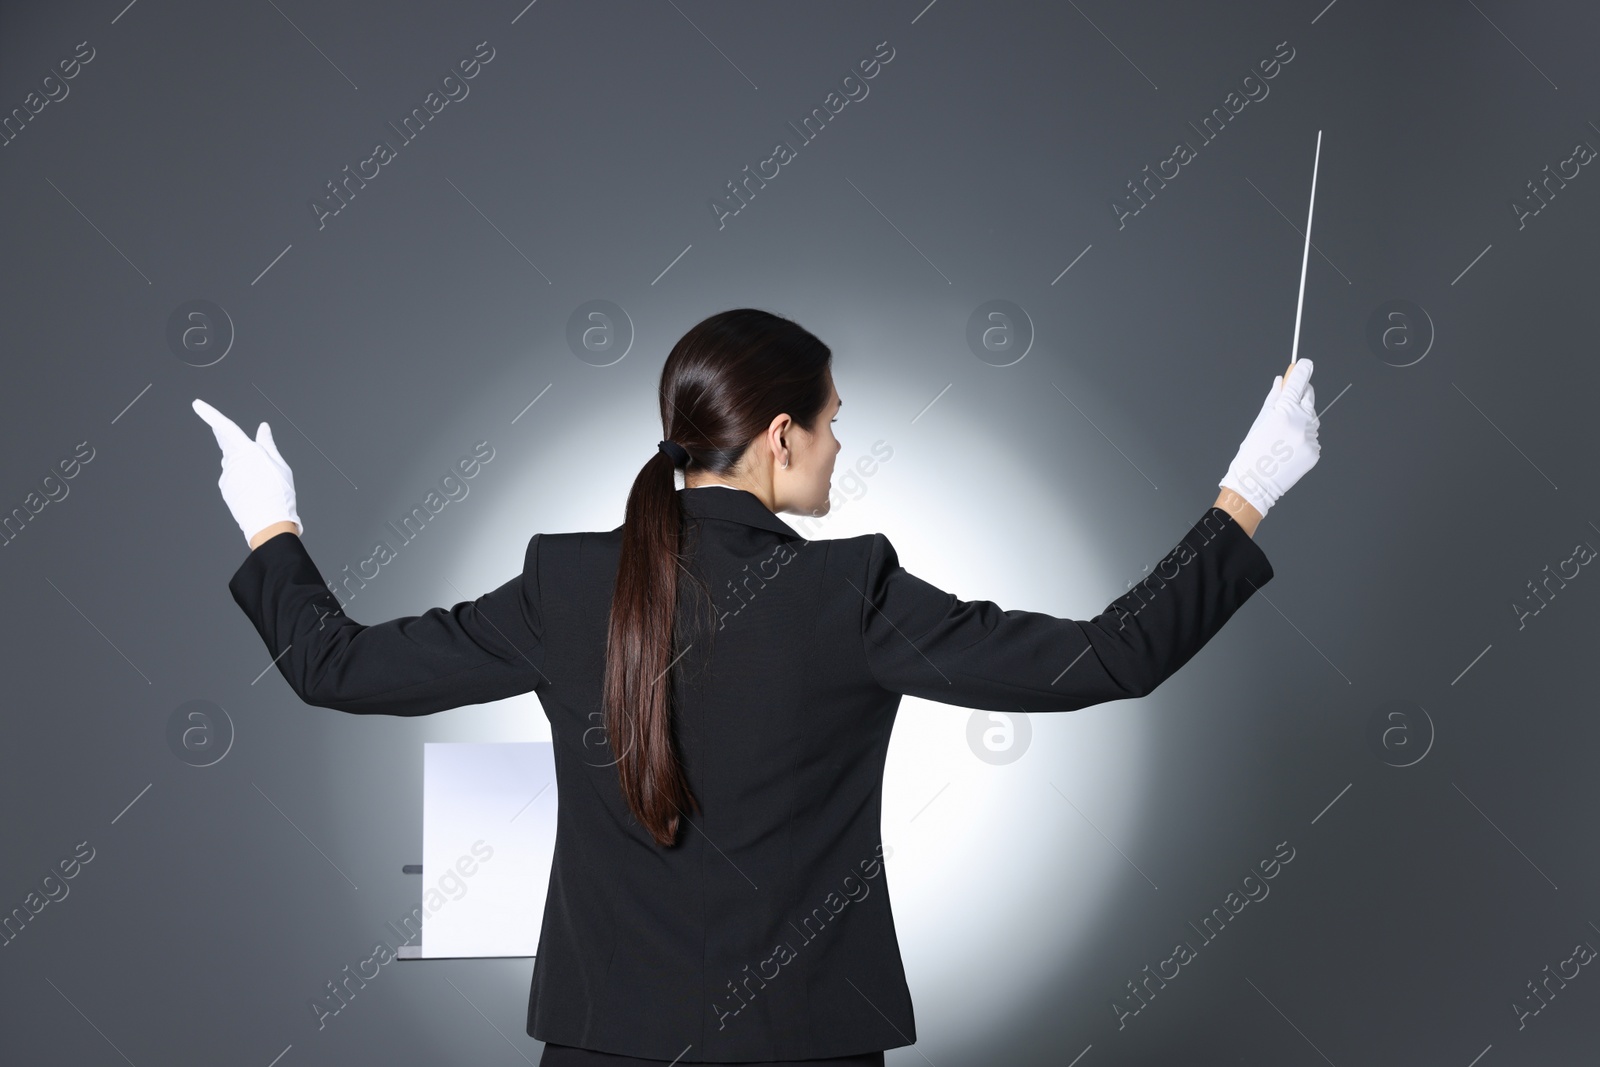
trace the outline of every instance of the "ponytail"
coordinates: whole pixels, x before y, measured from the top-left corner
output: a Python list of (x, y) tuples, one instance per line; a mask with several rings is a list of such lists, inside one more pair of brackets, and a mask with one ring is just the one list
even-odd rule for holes
[(688, 566), (694, 547), (685, 545), (684, 511), (675, 485), (675, 455), (685, 469), (727, 475), (739, 466), (748, 448), (781, 413), (809, 432), (829, 398), (830, 348), (792, 320), (747, 307), (718, 313), (697, 324), (675, 344), (663, 367), (659, 396), (665, 443), (640, 469), (626, 501), (619, 561), (609, 618), (602, 698), (604, 733), (612, 748), (623, 798), (637, 820), (658, 846), (672, 846), (688, 813), (700, 811), (675, 747), (671, 714), (674, 666), (692, 643), (687, 635), (674, 633), (681, 573), (700, 584), (700, 576)]
[(673, 626), (681, 551), (682, 507), (675, 488), (674, 465), (669, 455), (659, 451), (640, 469), (627, 499), (619, 564), (610, 615), (603, 697), (605, 732), (615, 751), (623, 799), (658, 845), (673, 844), (685, 806), (699, 810), (672, 745), (670, 699)]

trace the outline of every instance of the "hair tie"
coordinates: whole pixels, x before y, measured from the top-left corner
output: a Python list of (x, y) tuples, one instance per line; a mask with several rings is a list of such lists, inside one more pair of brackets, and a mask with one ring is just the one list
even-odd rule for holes
[(670, 440), (662, 440), (658, 445), (658, 450), (668, 455), (672, 460), (675, 467), (679, 468), (686, 467), (690, 458), (686, 450), (680, 445)]

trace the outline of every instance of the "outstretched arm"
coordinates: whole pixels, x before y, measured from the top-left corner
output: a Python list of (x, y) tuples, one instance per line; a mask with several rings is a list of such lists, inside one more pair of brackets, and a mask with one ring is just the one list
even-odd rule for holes
[(346, 615), (297, 535), (286, 530), (259, 543), (230, 580), (229, 591), (258, 631), (278, 669), (295, 693), (308, 704), (347, 712), (412, 716), (506, 698), (533, 690), (547, 681), (542, 671), (542, 628), (538, 600), (538, 534), (531, 538), (525, 553), (523, 573), (479, 598), (372, 625), (362, 625)]
[(876, 535), (860, 571), (863, 644), (871, 673), (885, 689), (952, 704), (986, 710), (1073, 710), (1102, 702), (1146, 695), (1182, 667), (1274, 573), (1264, 554), (1253, 542), (1254, 530), (1273, 504), (1317, 462), (1320, 449), (1309, 358), (1275, 379), (1249, 431), (1219, 485), (1219, 498), (1145, 579), (1091, 620), (1077, 621), (1034, 612), (1006, 611), (987, 601), (965, 602), (904, 571), (886, 537)]
[(1270, 581), (1274, 572), (1263, 551), (1225, 510), (1210, 507), (1143, 579), (1090, 620), (1074, 620), (1031, 611), (1005, 610), (990, 601), (963, 601), (904, 570), (886, 536), (873, 536), (860, 575), (851, 579), (863, 595), (861, 627), (868, 667), (880, 685), (891, 691), (963, 707), (1007, 711), (1069, 711), (1109, 701), (1146, 696), (1190, 660), (1258, 589)]
[(230, 580), (230, 592), (257, 629), (281, 674), (300, 698), (309, 704), (355, 713), (419, 715), (524, 693), (546, 680), (538, 665), (542, 655), (537, 563), (538, 535), (529, 540), (522, 574), (475, 600), (373, 625), (363, 625), (347, 617), (302, 543), (292, 472), (275, 445), (269, 424), (261, 422), (254, 440), (213, 406), (196, 398), (192, 408), (212, 429), (221, 452), (220, 490), (252, 551)]

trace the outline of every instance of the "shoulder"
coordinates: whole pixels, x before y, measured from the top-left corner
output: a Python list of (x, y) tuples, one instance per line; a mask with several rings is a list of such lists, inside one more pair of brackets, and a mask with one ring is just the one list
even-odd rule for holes
[(622, 531), (621, 526), (609, 531), (544, 532), (533, 534), (528, 543), (527, 558), (530, 563), (537, 560), (546, 571), (556, 568), (575, 566), (606, 560), (615, 561), (620, 551)]
[(897, 565), (897, 558), (892, 544), (884, 533), (872, 533), (850, 537), (808, 542), (824, 548), (827, 559), (827, 569), (831, 572), (839, 572), (849, 575), (861, 575), (886, 566), (891, 568)]

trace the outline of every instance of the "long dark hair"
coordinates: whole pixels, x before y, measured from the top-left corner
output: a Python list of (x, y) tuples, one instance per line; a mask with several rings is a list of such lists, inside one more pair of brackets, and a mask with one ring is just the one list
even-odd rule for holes
[[(610, 613), (603, 694), (605, 733), (614, 751), (623, 795), (634, 816), (660, 846), (673, 845), (686, 807), (700, 812), (673, 744), (670, 668), (688, 648), (674, 649), (674, 624), (680, 571), (691, 576), (672, 458), (658, 449), (642, 467), (627, 498), (619, 564)], [(690, 456), (685, 472), (731, 473), (751, 443), (782, 413), (810, 433), (829, 398), (830, 348), (795, 322), (765, 311), (742, 307), (712, 315), (691, 328), (673, 347), (660, 374), (659, 398), (664, 438), (682, 446)]]

